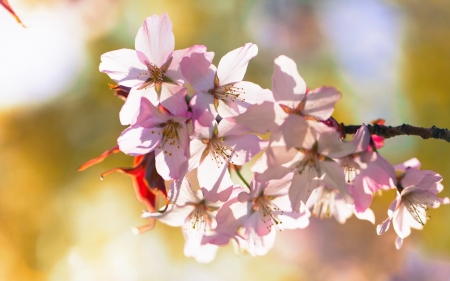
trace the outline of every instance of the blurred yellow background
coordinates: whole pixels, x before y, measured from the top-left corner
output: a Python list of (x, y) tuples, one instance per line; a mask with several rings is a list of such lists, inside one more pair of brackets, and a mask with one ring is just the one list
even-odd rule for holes
[[(130, 179), (122, 174), (113, 174), (100, 181), (98, 176), (108, 169), (119, 166), (131, 166), (133, 158), (118, 154), (81, 173), (77, 172), (78, 165), (114, 146), (122, 128), (117, 116), (123, 101), (114, 97), (107, 84), (112, 82), (107, 75), (98, 71), (101, 53), (122, 48), (134, 49), (134, 38), (145, 17), (168, 12), (174, 26), (176, 50), (202, 43), (216, 54), (214, 64), (229, 51), (251, 41), (259, 46), (259, 55), (249, 63), (246, 79), (270, 89), (273, 61), (278, 55), (285, 54), (297, 62), (299, 71), (311, 89), (324, 85), (335, 86), (343, 93), (343, 98), (337, 105), (334, 117), (346, 124), (368, 123), (377, 118), (385, 118), (388, 125), (409, 124), (426, 127), (450, 127), (450, 2), (446, 0), (423, 1), (415, 0), (329, 0), (325, 1), (265, 0), (139, 0), (8, 0), (28, 28), (22, 28), (4, 9), (0, 9), (0, 245), (0, 280), (335, 280), (420, 280), (421, 273), (429, 280), (450, 280), (450, 207), (446, 206), (430, 211), (431, 219), (422, 231), (414, 231), (399, 252), (394, 247), (394, 230), (377, 237), (374, 225), (351, 217), (344, 226), (332, 219), (321, 221), (314, 217), (306, 230), (279, 232), (274, 248), (265, 257), (236, 256), (231, 245), (220, 249), (215, 261), (205, 266), (183, 256), (182, 231), (158, 223), (154, 230), (139, 236), (132, 235), (131, 228), (146, 223), (139, 217), (144, 206), (136, 200)], [(442, 174), (446, 186), (450, 175), (450, 144), (436, 140), (422, 140), (417, 137), (400, 137), (388, 140), (380, 153), (394, 165), (416, 156), (422, 163), (422, 169), (430, 169)], [(385, 220), (387, 207), (394, 197), (392, 192), (375, 198), (373, 207), (377, 224)], [(440, 196), (450, 196), (447, 188)]]

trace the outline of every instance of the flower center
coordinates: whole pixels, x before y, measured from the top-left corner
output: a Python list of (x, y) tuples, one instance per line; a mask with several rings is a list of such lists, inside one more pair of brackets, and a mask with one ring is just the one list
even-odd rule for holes
[(325, 157), (319, 154), (318, 153), (318, 143), (316, 142), (310, 150), (301, 148), (296, 149), (300, 152), (304, 154), (304, 158), (301, 160), (297, 166), (297, 173), (302, 174), (306, 167), (310, 167), (309, 172), (311, 173), (308, 177), (310, 180), (317, 176), (321, 176), (319, 162), (325, 160)]
[(191, 227), (199, 232), (205, 232), (211, 229), (212, 219), (209, 213), (210, 209), (206, 204), (205, 200), (203, 200), (198, 203), (194, 204), (194, 209), (190, 214), (188, 217), (188, 222)]
[(266, 225), (267, 229), (270, 229), (274, 224), (277, 225), (282, 223), (278, 216), (284, 214), (277, 205), (271, 201), (275, 198), (266, 196), (262, 193), (259, 197), (253, 199), (253, 211), (258, 211), (262, 220)]
[(244, 88), (235, 87), (235, 83), (219, 86), (217, 84), (214, 89), (210, 91), (216, 99), (220, 99), (221, 100), (234, 102), (237, 99), (243, 102), (245, 101), (245, 98), (241, 97), (241, 95), (245, 94)]
[[(177, 144), (178, 143), (179, 143), (178, 131), (177, 131), (181, 126), (180, 124), (171, 120), (168, 120), (167, 123), (164, 123), (160, 125), (163, 129), (161, 133), (161, 145), (158, 146), (159, 149), (163, 148), (167, 143), (169, 146), (173, 146)], [(168, 153), (169, 157), (173, 154), (166, 151), (164, 151), (164, 153)], [(178, 148), (180, 148), (180, 145), (178, 144)], [(154, 133), (153, 130), (152, 133)]]
[(156, 65), (152, 63), (148, 63), (150, 64), (147, 64), (148, 72), (144, 72), (139, 74), (138, 77), (139, 78), (142, 76), (148, 77), (144, 83), (138, 88), (138, 90), (145, 89), (153, 85), (155, 85), (155, 87), (160, 88), (161, 84), (164, 80), (164, 71), (156, 66)]
[(210, 139), (205, 140), (202, 142), (208, 144), (208, 149), (207, 147), (206, 153), (209, 153), (216, 163), (217, 163), (218, 167), (229, 161), (232, 156), (238, 157), (238, 155), (235, 155), (234, 152), (233, 148), (223, 142), (223, 138), (219, 138), (215, 136), (214, 136)]

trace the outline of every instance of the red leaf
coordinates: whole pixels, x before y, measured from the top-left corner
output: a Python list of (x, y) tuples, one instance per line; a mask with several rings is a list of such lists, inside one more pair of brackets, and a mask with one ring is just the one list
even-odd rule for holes
[(8, 2), (8, 0), (0, 0), (0, 4), (16, 19), (16, 21), (24, 27), (26, 27), (25, 26), (20, 19), (13, 10)]
[(83, 164), (78, 168), (78, 171), (82, 171), (92, 166), (101, 162), (107, 157), (112, 154), (116, 153), (120, 151), (118, 146), (116, 146), (111, 149), (106, 151), (99, 156), (90, 160), (89, 160)]

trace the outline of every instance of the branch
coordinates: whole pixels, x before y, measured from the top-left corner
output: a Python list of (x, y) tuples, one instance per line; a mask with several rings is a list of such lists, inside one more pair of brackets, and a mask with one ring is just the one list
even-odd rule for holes
[[(402, 135), (410, 135), (419, 136), (424, 139), (440, 139), (445, 141), (450, 142), (450, 131), (447, 129), (440, 129), (433, 125), (431, 128), (415, 127), (410, 125), (404, 124), (400, 126), (395, 127), (376, 124), (372, 125), (368, 124), (367, 127), (370, 133), (380, 136), (384, 138), (389, 138)], [(343, 131), (347, 134), (355, 134), (360, 127), (360, 125), (346, 125), (342, 124)]]

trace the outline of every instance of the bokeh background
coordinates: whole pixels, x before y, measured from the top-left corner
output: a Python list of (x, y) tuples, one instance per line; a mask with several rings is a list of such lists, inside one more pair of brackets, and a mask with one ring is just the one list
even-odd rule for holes
[[(429, 211), (431, 217), (423, 231), (414, 231), (399, 252), (394, 247), (394, 230), (377, 237), (374, 225), (351, 217), (344, 226), (333, 220), (312, 219), (309, 227), (304, 230), (279, 232), (274, 248), (264, 257), (236, 255), (231, 245), (220, 249), (214, 262), (204, 265), (184, 256), (182, 230), (158, 223), (153, 231), (137, 236), (130, 229), (146, 223), (139, 217), (145, 206), (137, 201), (129, 178), (121, 174), (112, 174), (100, 182), (99, 174), (116, 166), (131, 166), (132, 158), (118, 154), (83, 172), (76, 172), (81, 164), (115, 145), (117, 137), (124, 128), (119, 124), (118, 113), (123, 101), (114, 97), (107, 84), (113, 82), (98, 70), (101, 54), (120, 48), (134, 48), (134, 37), (146, 16), (167, 12), (173, 23), (177, 50), (201, 43), (216, 53), (215, 64), (226, 53), (248, 42), (258, 44), (260, 54), (249, 63), (246, 79), (270, 89), (274, 59), (281, 53), (293, 58), (309, 87), (334, 86), (343, 93), (343, 98), (337, 105), (334, 117), (347, 124), (368, 123), (375, 118), (385, 118), (389, 125), (411, 124), (426, 127), (450, 127), (450, 2), (446, 0), (421, 1), (417, 0), (326, 0), (322, 1), (268, 0), (255, 1), (245, 0), (8, 0), (28, 28), (23, 28), (1, 7), (0, 12), (0, 184), (0, 280), (335, 280), (450, 280), (450, 206)], [(450, 177), (450, 144), (436, 140), (422, 140), (417, 137), (398, 137), (387, 141), (380, 153), (394, 165), (416, 156), (421, 160), (423, 169), (432, 169), (444, 176), (444, 187)], [(373, 207), (378, 225), (387, 217), (386, 210), (395, 193), (388, 193), (375, 197)], [(450, 196), (448, 188), (441, 196)]]

